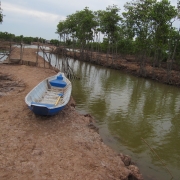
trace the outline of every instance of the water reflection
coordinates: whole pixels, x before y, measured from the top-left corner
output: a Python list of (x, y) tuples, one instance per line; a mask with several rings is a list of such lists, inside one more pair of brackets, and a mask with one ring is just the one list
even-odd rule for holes
[(2, 62), (7, 59), (8, 56), (6, 55), (0, 55), (0, 63), (4, 63)]
[[(164, 169), (160, 160), (159, 159), (142, 140), (143, 137), (155, 151), (164, 162), (176, 180), (180, 178), (180, 126), (180, 92), (178, 88), (162, 84), (141, 78), (137, 78), (117, 71), (74, 60), (70, 60), (70, 64), (73, 68), (76, 75), (81, 77), (81, 80), (77, 80), (73, 81), (73, 96), (77, 104), (77, 111), (84, 113), (89, 113), (93, 115), (97, 121), (97, 124), (100, 129), (100, 133), (105, 143), (109, 145), (118, 152), (131, 155), (133, 160), (137, 163), (146, 179), (160, 179), (167, 180), (171, 179), (170, 174)], [(54, 64), (56, 64), (58, 58), (54, 57)], [(61, 64), (58, 59), (59, 67)]]
[(9, 52), (9, 51), (4, 50), (0, 50), (0, 63), (1, 63), (5, 60), (7, 59)]

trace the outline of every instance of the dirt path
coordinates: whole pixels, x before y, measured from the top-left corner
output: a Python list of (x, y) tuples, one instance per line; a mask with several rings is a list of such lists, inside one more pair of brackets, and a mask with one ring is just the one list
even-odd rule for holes
[[(55, 70), (21, 65), (8, 65), (0, 64), (0, 180), (22, 180), (26, 179), (33, 180), (66, 180), (70, 179), (78, 180), (87, 179), (108, 180), (113, 179), (130, 180), (134, 178), (139, 179), (143, 179), (138, 168), (130, 163), (130, 158), (121, 154), (117, 154), (103, 143), (99, 135), (93, 125), (91, 116), (80, 115), (76, 112), (75, 107), (72, 97), (71, 100), (64, 110), (55, 116), (51, 117), (43, 117), (34, 115), (25, 104), (24, 99), (27, 93), (42, 80), (47, 77), (55, 74)], [(32, 60), (35, 56), (35, 55), (28, 50)]]

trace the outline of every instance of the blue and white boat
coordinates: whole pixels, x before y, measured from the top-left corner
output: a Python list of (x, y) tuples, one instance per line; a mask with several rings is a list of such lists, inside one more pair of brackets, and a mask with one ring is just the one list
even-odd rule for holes
[(25, 101), (31, 111), (32, 110), (35, 114), (40, 115), (54, 115), (56, 114), (64, 108), (69, 101), (70, 99), (72, 89), (72, 85), (68, 78), (65, 77), (64, 73), (59, 73), (56, 75), (45, 79), (41, 82), (29, 92), (25, 98)]

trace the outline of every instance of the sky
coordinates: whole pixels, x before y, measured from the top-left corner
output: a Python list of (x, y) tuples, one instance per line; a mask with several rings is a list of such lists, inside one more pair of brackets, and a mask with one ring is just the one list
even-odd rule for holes
[[(82, 10), (86, 7), (93, 11), (101, 10), (105, 10), (110, 5), (117, 5), (121, 9), (120, 12), (121, 14), (124, 10), (125, 3), (133, 0), (78, 0), (74, 1), (66, 0), (1, 0), (1, 6), (4, 15), (3, 22), (0, 26), (0, 32), (6, 32), (14, 34), (17, 36), (21, 35), (29, 37), (29, 36), (34, 37), (40, 37), (48, 40), (55, 39), (59, 39), (58, 34), (55, 33), (58, 25), (59, 21), (65, 20), (67, 16), (72, 14), (77, 11)], [(176, 7), (177, 4), (177, 0), (170, 0), (171, 4)], [(175, 26), (179, 28), (180, 21), (176, 21)]]

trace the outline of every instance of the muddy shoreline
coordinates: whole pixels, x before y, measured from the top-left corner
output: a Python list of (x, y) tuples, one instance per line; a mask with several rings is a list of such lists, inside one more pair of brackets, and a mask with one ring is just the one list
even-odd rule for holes
[[(115, 179), (128, 180), (135, 179), (139, 180), (143, 179), (138, 167), (133, 164), (129, 156), (115, 153), (113, 150), (103, 143), (101, 138), (93, 124), (93, 120), (91, 115), (81, 115), (76, 112), (75, 103), (72, 98), (64, 110), (52, 117), (43, 117), (34, 115), (25, 104), (24, 99), (28, 92), (43, 79), (52, 75), (56, 74), (55, 70), (47, 68), (22, 65), (4, 64), (0, 64), (0, 108), (0, 137), (0, 179), (4, 180), (9, 179), (17, 180), (26, 179), (80, 179), (100, 179), (104, 180)], [(26, 54), (24, 54), (23, 59), (30, 61), (35, 61), (36, 57), (35, 51), (31, 49), (26, 49)], [(18, 51), (11, 55), (14, 59), (18, 57)], [(44, 61), (39, 56), (39, 61), (40, 65), (44, 65)]]
[[(180, 66), (176, 65), (172, 66), (172, 69), (170, 73), (170, 77), (169, 81), (167, 81), (168, 77), (167, 76), (167, 63), (161, 63), (161, 67), (153, 67), (152, 61), (151, 63), (150, 60), (147, 60), (145, 66), (145, 75), (141, 75), (140, 72), (140, 62), (137, 62), (134, 56), (130, 55), (117, 57), (117, 59), (113, 61), (112, 59), (112, 55), (108, 55), (109, 57), (108, 62), (107, 59), (106, 54), (93, 52), (95, 53), (90, 53), (90, 52), (84, 55), (86, 57), (84, 58), (80, 57), (80, 53), (71, 51), (67, 51), (67, 56), (83, 61), (85, 61), (98, 65), (113, 69), (120, 70), (138, 77), (140, 77), (153, 80), (162, 83), (175, 86), (180, 87)], [(63, 50), (63, 48), (59, 47), (61, 48), (57, 48), (56, 53), (61, 54)]]

